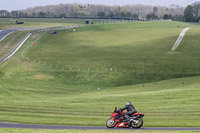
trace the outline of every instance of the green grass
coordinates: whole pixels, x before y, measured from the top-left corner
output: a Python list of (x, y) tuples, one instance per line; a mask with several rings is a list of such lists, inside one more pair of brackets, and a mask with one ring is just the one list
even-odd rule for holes
[[(4, 133), (14, 133), (12, 132), (19, 133), (28, 133), (26, 132), (33, 133), (94, 133), (92, 132), (99, 133), (106, 133), (104, 132), (109, 133), (128, 133), (131, 131), (125, 131), (121, 130), (119, 131), (113, 130), (115, 131), (111, 130), (113, 131), (109, 130), (46, 130), (30, 129), (0, 129), (1, 132)], [(171, 132), (176, 133), (190, 133), (199, 132), (197, 131), (138, 131), (132, 130), (136, 133), (167, 133)]]
[[(15, 55), (4, 63), (0, 65), (0, 121), (39, 124), (103, 126), (113, 111), (115, 106), (120, 107), (124, 106), (125, 101), (132, 101), (138, 111), (145, 113), (144, 122), (144, 126), (149, 127), (198, 127), (200, 124), (200, 111), (199, 100), (200, 89), (199, 64), (198, 60), (200, 56), (198, 50), (199, 39), (200, 34), (198, 25), (176, 22), (135, 22), (129, 23), (99, 25), (77, 28), (75, 33), (68, 30), (61, 30), (55, 35), (48, 34), (47, 32), (36, 32), (31, 37)], [(184, 27), (191, 27), (182, 43), (174, 53), (170, 51), (179, 34)], [(191, 42), (185, 38), (192, 38)], [(34, 41), (35, 46), (31, 45)], [(99, 91), (95, 88), (101, 88)]]
[[(92, 132), (99, 133), (106, 133), (104, 132), (109, 133), (128, 133), (131, 131), (125, 131), (121, 130), (119, 131), (113, 130), (115, 131), (111, 130), (113, 131), (109, 130), (49, 130), (33, 129), (0, 129), (1, 133), (14, 133), (12, 132), (19, 133), (28, 133), (26, 132), (31, 133), (94, 133)], [(138, 131), (133, 130), (134, 132), (135, 133), (169, 133), (169, 131)], [(170, 132), (177, 133), (190, 133), (199, 132), (197, 131), (172, 131)]]
[[(200, 55), (198, 51), (198, 37), (200, 36), (199, 27), (190, 24), (177, 22), (136, 22), (132, 23), (98, 25), (87, 27), (78, 28), (75, 33), (68, 30), (59, 31), (59, 33), (55, 35), (48, 34), (44, 34), (42, 38), (36, 41), (36, 46), (32, 47), (24, 52), (26, 57), (33, 61), (40, 62), (47, 65), (44, 67), (40, 68), (47, 73), (55, 76), (62, 80), (63, 79), (70, 84), (75, 84), (77, 83), (94, 85), (117, 86), (129, 85), (141, 83), (157, 81), (165, 79), (169, 79), (199, 75), (199, 64), (197, 60), (199, 59)], [(174, 52), (170, 51), (179, 34), (184, 27), (191, 27), (191, 29), (184, 40), (192, 35), (193, 42), (190, 42), (191, 39), (186, 39), (189, 41), (184, 41), (178, 49)], [(180, 49), (185, 46), (191, 47), (191, 51), (186, 52)], [(197, 52), (192, 51), (193, 47)], [(92, 74), (88, 74), (89, 70)], [(38, 36), (43, 33), (38, 33)], [(176, 28), (178, 24), (179, 28)], [(197, 36), (193, 36), (194, 33)], [(31, 43), (26, 45), (32, 45)]]
[[(192, 78), (186, 78), (174, 80), (169, 80), (160, 82), (141, 84), (132, 86), (114, 87), (102, 87), (99, 92), (95, 89), (98, 87), (90, 86), (71, 86), (51, 80), (47, 81), (37, 81), (40, 79), (32, 79), (23, 81), (6, 79), (0, 81), (1, 98), (0, 105), (0, 121), (27, 123), (47, 124), (66, 125), (86, 125), (105, 126), (105, 122), (109, 117), (114, 109), (114, 106), (123, 107), (126, 100), (132, 101), (138, 111), (145, 113), (144, 122), (144, 126), (151, 127), (188, 127), (199, 126), (200, 123), (199, 118), (200, 114), (199, 109), (199, 93), (200, 87), (199, 83), (200, 77), (194, 77)], [(40, 78), (46, 75), (36, 75)]]

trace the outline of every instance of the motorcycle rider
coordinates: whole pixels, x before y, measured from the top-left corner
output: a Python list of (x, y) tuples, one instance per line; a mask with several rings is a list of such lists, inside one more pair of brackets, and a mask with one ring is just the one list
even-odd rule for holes
[(132, 114), (137, 112), (134, 107), (131, 103), (132, 102), (126, 102), (125, 105), (125, 107), (120, 109), (120, 112), (126, 109), (127, 109), (127, 112), (124, 113), (125, 118), (128, 120)]

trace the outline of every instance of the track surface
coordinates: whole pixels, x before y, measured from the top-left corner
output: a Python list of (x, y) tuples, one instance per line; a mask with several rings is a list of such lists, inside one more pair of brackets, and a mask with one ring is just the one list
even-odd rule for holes
[(14, 32), (18, 31), (31, 30), (36, 29), (40, 29), (38, 27), (36, 28), (23, 28), (9, 29), (1, 30), (0, 33), (0, 41), (1, 41), (8, 35)]
[(105, 127), (86, 126), (64, 126), (48, 125), (41, 125), (25, 124), (8, 123), (0, 123), (0, 128), (18, 128), (35, 129), (70, 129), (87, 130), (169, 130), (173, 131), (190, 130), (200, 130), (200, 127), (182, 128), (176, 128), (172, 127), (174, 128), (169, 127), (163, 128), (165, 127), (161, 128), (147, 127), (145, 127), (140, 129), (126, 128), (117, 128), (109, 129)]
[(5, 37), (13, 32), (17, 31), (17, 29), (8, 29), (6, 30), (1, 30), (0, 33), (0, 41), (4, 39)]
[(17, 51), (23, 44), (31, 35), (33, 33), (28, 33), (17, 45), (13, 50), (1, 59), (0, 60), (0, 64), (4, 61), (6, 60), (14, 54), (16, 53), (14, 52), (18, 52)]

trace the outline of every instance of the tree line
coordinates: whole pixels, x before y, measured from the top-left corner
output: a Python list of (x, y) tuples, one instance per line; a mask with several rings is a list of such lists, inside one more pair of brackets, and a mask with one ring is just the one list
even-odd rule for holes
[(111, 18), (132, 19), (170, 19), (181, 20), (184, 16), (184, 8), (179, 6), (180, 5), (173, 5), (173, 4), (168, 7), (164, 6), (158, 6), (144, 5), (138, 4), (134, 5), (118, 6), (95, 5), (86, 4), (61, 4), (59, 5), (38, 6), (24, 10), (13, 11), (9, 12), (5, 10), (0, 10), (0, 17), (52, 17), (64, 17), (85, 18)]
[(186, 22), (200, 22), (199, 19), (200, 21), (200, 1), (198, 2), (196, 2), (192, 4), (187, 6), (184, 11), (184, 18)]

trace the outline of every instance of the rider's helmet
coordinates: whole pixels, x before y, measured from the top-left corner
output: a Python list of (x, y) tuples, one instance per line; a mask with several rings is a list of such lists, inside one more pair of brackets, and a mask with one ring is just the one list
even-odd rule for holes
[(127, 102), (126, 101), (125, 106), (127, 106), (131, 105), (131, 102)]

